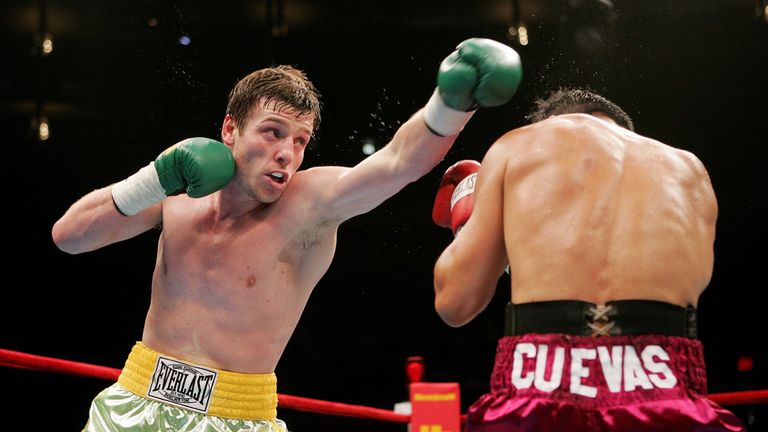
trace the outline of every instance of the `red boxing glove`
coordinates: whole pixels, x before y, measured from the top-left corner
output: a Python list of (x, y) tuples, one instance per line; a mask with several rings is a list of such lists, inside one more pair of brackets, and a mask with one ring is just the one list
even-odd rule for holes
[(462, 160), (448, 168), (442, 178), (432, 211), (432, 218), (435, 224), (444, 227), (450, 227), (455, 235), (458, 231), (468, 220), (472, 212), (474, 199), (473, 195), (477, 173), (481, 166), (479, 162), (472, 160)]

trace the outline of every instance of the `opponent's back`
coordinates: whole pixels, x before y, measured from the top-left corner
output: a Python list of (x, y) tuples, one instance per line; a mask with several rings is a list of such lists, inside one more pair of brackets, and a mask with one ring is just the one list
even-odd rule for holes
[(505, 159), (504, 179), (491, 179), (503, 182), (504, 238), (511, 271), (512, 303), (549, 300), (572, 299), (599, 303), (622, 299), (653, 299), (681, 305), (694, 304), (711, 279), (717, 203), (708, 177), (702, 165), (692, 154), (641, 136), (603, 119), (584, 114), (569, 114), (550, 118), (507, 134), (495, 143), (489, 157)]

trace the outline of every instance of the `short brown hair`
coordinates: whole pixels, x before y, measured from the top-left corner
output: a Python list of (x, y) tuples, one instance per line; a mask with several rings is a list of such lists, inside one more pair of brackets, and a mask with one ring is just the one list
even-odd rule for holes
[(278, 111), (285, 109), (290, 111), (294, 110), (300, 115), (310, 114), (314, 116), (313, 135), (319, 128), (321, 116), (320, 94), (303, 71), (287, 65), (261, 69), (253, 72), (238, 81), (229, 94), (227, 112), (232, 118), (236, 124), (242, 127), (247, 120), (254, 106), (263, 101), (273, 104)]

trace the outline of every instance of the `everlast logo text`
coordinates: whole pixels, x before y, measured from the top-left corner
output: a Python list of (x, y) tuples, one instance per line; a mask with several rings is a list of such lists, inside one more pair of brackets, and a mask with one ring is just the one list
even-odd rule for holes
[(161, 401), (187, 408), (191, 410), (203, 413), (207, 413), (212, 393), (217, 377), (217, 372), (196, 366), (191, 365), (159, 356), (151, 381), (148, 393), (148, 397)]
[(468, 176), (459, 183), (454, 190), (451, 199), (451, 208), (452, 210), (456, 203), (462, 198), (474, 192), (477, 175), (479, 173), (473, 173)]

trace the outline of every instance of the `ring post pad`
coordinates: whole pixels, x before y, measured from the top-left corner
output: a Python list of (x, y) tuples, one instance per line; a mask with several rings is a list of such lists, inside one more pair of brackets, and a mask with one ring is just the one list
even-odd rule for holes
[(410, 398), (412, 408), (410, 430), (414, 432), (428, 431), (461, 432), (460, 409), (460, 389), (458, 383), (438, 383), (418, 382), (410, 384)]

